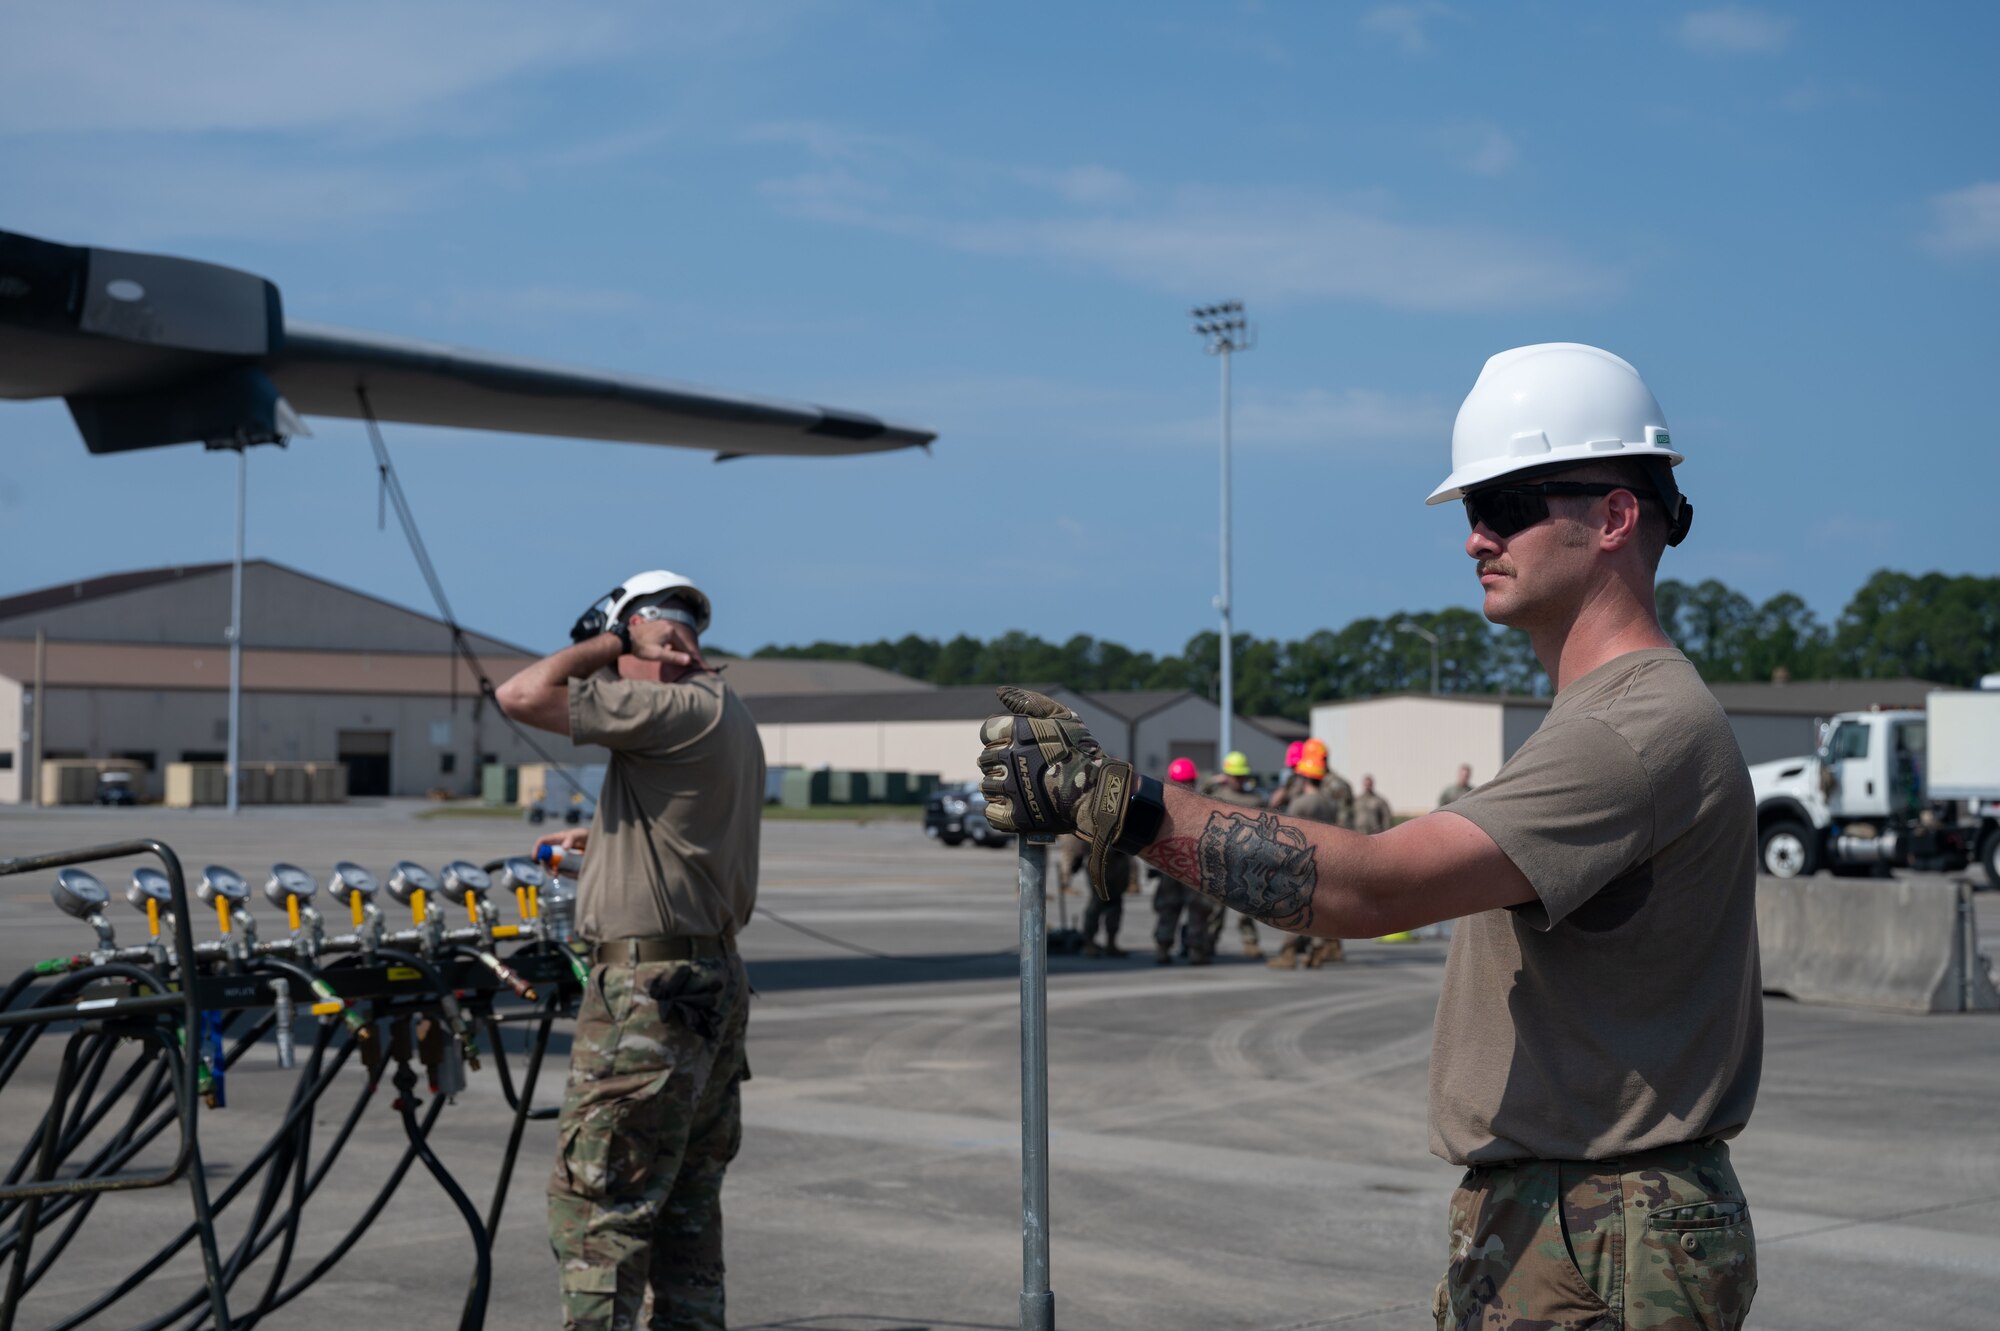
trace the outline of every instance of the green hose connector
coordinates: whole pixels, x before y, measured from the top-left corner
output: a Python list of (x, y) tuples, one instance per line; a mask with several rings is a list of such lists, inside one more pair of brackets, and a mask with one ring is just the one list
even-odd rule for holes
[(71, 957), (51, 958), (34, 964), (33, 971), (37, 976), (64, 974), (80, 968), (86, 959), (80, 957)]

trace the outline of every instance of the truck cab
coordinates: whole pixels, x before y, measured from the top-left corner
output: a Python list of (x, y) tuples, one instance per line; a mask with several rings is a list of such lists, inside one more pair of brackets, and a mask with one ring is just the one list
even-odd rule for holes
[[(1885, 873), (1892, 866), (1934, 870), (1960, 870), (1977, 852), (1993, 885), (2000, 886), (2000, 838), (1994, 801), (1966, 797), (1976, 793), (1931, 790), (1931, 710), (1875, 709), (1836, 715), (1821, 727), (1821, 745), (1813, 756), (1759, 764), (1749, 769), (1758, 806), (1759, 872), (1782, 878), (1805, 876), (1825, 867), (1836, 873)], [(2000, 705), (2000, 693), (1988, 698)]]

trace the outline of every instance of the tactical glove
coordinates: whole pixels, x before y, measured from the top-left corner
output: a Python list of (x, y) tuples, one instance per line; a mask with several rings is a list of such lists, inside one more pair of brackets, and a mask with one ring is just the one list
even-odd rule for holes
[(1008, 713), (990, 717), (981, 725), (980, 790), (987, 800), (986, 817), (995, 828), (1030, 836), (1050, 836), (1073, 831), (1089, 845), (1088, 879), (1100, 899), (1110, 899), (1105, 870), (1109, 856), (1124, 827), (1135, 772), (1131, 763), (1108, 758), (1075, 712), (1042, 694), (1005, 685), (995, 691)]

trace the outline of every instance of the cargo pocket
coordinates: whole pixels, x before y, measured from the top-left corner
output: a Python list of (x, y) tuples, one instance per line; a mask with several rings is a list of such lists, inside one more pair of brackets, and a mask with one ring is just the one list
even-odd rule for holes
[(575, 1197), (601, 1202), (635, 1194), (643, 1188), (655, 1157), (664, 1107), (661, 1094), (669, 1074), (665, 1069), (596, 1079), (570, 1088), (559, 1128), (555, 1179), (561, 1190)]
[(1648, 1213), (1632, 1274), (1631, 1307), (1675, 1316), (1704, 1331), (1733, 1331), (1743, 1325), (1757, 1286), (1755, 1242), (1747, 1203), (1741, 1198), (1723, 1197), (1659, 1207)]

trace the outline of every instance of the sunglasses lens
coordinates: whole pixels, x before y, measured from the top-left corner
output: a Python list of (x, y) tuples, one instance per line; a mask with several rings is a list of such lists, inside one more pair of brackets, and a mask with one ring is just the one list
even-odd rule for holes
[(1476, 528), (1483, 524), (1498, 537), (1507, 538), (1545, 519), (1549, 515), (1545, 497), (1538, 492), (1515, 489), (1494, 489), (1466, 495), (1464, 501), (1470, 525)]

